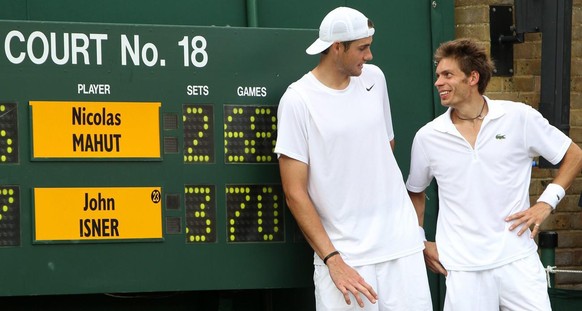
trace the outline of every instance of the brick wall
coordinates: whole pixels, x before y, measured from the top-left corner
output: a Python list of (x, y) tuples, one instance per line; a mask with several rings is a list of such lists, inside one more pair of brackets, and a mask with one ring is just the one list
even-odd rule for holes
[[(487, 90), (486, 95), (494, 99), (506, 99), (524, 102), (537, 108), (539, 104), (540, 92), (541, 48), (541, 34), (537, 33), (525, 34), (525, 43), (514, 44), (514, 75), (510, 77), (494, 77)], [(559, 232), (559, 244), (556, 253), (556, 264), (559, 269), (570, 269), (582, 271), (582, 209), (578, 205), (582, 188), (582, 174), (576, 180), (572, 187), (567, 190), (567, 195), (559, 205), (556, 212), (547, 219), (542, 226), (542, 230)], [(572, 26), (571, 90), (570, 97), (571, 101), (570, 120), (570, 136), (575, 142), (582, 146), (582, 0), (573, 0)], [(490, 49), (489, 18), (490, 5), (514, 5), (514, 0), (455, 0), (455, 15), (456, 37), (471, 37)], [(556, 173), (556, 169), (546, 169), (534, 168), (530, 188), (531, 199), (533, 203)], [(557, 273), (556, 278), (556, 287), (582, 289), (582, 274), (566, 273)]]

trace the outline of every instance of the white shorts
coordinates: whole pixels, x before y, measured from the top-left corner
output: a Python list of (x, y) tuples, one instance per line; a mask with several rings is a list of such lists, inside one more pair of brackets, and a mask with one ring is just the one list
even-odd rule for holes
[(545, 271), (537, 254), (535, 253), (529, 256), (494, 269), (479, 271), (449, 271), (446, 280), (446, 294), (444, 306), (444, 311), (464, 311), (468, 310), (477, 311), (519, 310), (538, 311), (546, 311), (551, 310)]
[(351, 305), (347, 305), (342, 294), (332, 281), (327, 266), (323, 265), (315, 265), (314, 275), (316, 311), (347, 311), (351, 310), (382, 311), (432, 311), (432, 304), (426, 269), (422, 251), (405, 257), (373, 265), (353, 267), (374, 289), (378, 295), (378, 301), (373, 305), (364, 295), (360, 295), (365, 304), (363, 309), (359, 307), (355, 298), (350, 294)]

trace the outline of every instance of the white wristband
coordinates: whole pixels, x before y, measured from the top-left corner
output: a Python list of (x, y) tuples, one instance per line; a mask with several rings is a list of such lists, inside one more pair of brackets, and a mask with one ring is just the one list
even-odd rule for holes
[(550, 183), (538, 199), (537, 202), (544, 202), (548, 204), (553, 208), (551, 209), (555, 209), (558, 204), (563, 198), (565, 195), (565, 190), (559, 185), (554, 183)]
[(424, 229), (422, 228), (424, 227), (419, 226), (419, 232), (423, 241), (427, 241)]

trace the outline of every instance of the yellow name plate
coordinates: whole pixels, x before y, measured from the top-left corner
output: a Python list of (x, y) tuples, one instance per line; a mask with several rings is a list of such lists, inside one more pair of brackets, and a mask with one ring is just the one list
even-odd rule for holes
[(159, 111), (161, 106), (161, 102), (72, 102), (50, 101), (31, 101), (33, 148), (33, 158), (160, 158), (160, 130)]
[(160, 187), (118, 187), (114, 188), (34, 188), (35, 241), (92, 240), (135, 239), (162, 239), (162, 217), (161, 200), (162, 196)]

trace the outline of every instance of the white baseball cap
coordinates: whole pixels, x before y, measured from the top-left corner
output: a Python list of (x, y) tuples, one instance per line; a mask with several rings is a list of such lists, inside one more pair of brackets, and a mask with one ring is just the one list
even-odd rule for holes
[(369, 28), (368, 23), (368, 18), (358, 11), (354, 9), (346, 7), (338, 7), (327, 14), (322, 21), (319, 30), (319, 38), (306, 49), (306, 53), (312, 55), (318, 54), (320, 53), (329, 47), (335, 42), (351, 41), (369, 37), (373, 35), (375, 31), (374, 28)]

